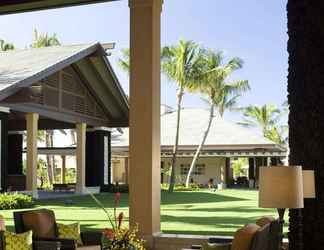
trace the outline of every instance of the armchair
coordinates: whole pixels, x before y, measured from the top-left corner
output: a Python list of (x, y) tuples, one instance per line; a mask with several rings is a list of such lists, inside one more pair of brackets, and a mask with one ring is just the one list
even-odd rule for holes
[[(59, 242), (61, 246), (60, 247), (61, 250), (73, 250), (82, 249), (82, 247), (78, 248), (75, 240), (71, 239), (62, 239), (58, 238), (58, 232), (57, 225), (54, 212), (52, 210), (44, 209), (34, 210), (22, 211), (14, 212), (14, 216), (15, 228), (16, 233), (22, 233), (32, 229), (33, 233), (33, 237), (36, 246), (40, 242), (45, 242), (48, 244), (52, 244), (49, 242)], [(87, 249), (91, 249), (90, 246), (93, 246), (93, 249), (101, 249), (101, 242), (102, 232), (81, 232), (81, 238), (84, 246), (87, 246)]]

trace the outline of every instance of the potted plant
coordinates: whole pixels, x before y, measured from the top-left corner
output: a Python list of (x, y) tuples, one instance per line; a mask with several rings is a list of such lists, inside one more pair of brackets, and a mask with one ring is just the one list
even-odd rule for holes
[(115, 195), (115, 199), (113, 213), (113, 217), (109, 212), (99, 200), (92, 194), (90, 194), (99, 207), (104, 211), (107, 217), (107, 220), (110, 225), (110, 227), (103, 230), (102, 242), (102, 246), (104, 250), (145, 250), (144, 244), (144, 240), (138, 237), (138, 224), (134, 227), (127, 227), (123, 226), (124, 213), (117, 213), (117, 207), (119, 207), (121, 197), (121, 193), (117, 192)]

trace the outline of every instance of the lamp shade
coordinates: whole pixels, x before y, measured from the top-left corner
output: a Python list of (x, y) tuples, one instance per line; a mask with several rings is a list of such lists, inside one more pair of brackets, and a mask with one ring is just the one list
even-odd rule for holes
[(302, 166), (272, 166), (270, 167), (260, 167), (259, 188), (259, 207), (266, 208), (304, 208), (303, 191), (303, 183)]
[(314, 198), (316, 197), (315, 188), (315, 175), (313, 170), (303, 170), (303, 190), (304, 198)]

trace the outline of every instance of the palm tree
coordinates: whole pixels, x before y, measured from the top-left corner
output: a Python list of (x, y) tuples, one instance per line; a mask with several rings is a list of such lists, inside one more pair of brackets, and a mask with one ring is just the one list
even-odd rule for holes
[(55, 33), (52, 35), (48, 35), (48, 33), (40, 33), (36, 30), (38, 29), (34, 29), (33, 36), (33, 41), (31, 45), (32, 48), (38, 48), (45, 47), (56, 46), (60, 45), (60, 43)]
[(0, 40), (0, 51), (14, 50), (13, 49), (15, 48), (13, 44), (5, 42), (5, 40), (1, 39)]
[(197, 79), (199, 72), (202, 67), (202, 52), (198, 45), (192, 41), (185, 41), (181, 40), (177, 46), (167, 46), (163, 48), (162, 53), (162, 69), (163, 71), (169, 79), (176, 83), (177, 87), (176, 100), (177, 98), (177, 121), (176, 128), (175, 141), (172, 154), (171, 169), (170, 183), (169, 188), (169, 192), (173, 192), (174, 188), (175, 180), (175, 170), (177, 153), (178, 149), (179, 139), (180, 122), (182, 102), (184, 93), (186, 89), (190, 86), (194, 86), (194, 83)]
[[(30, 47), (35, 48), (47, 47), (60, 45), (60, 43), (56, 35), (57, 34), (49, 35), (47, 34), (49, 33), (39, 33), (36, 28), (35, 30), (34, 28), (33, 37), (33, 41)], [(50, 184), (53, 184), (54, 176), (54, 156), (47, 155), (46, 158), (47, 158), (48, 178)], [(46, 130), (45, 133), (45, 141), (46, 147), (53, 147), (54, 145), (54, 131), (52, 130)], [(65, 133), (65, 130), (61, 130), (62, 133)]]
[(130, 56), (130, 52), (128, 48), (126, 48), (121, 50), (122, 56), (122, 57), (118, 59), (118, 64), (120, 68), (124, 71), (129, 74), (130, 70), (130, 61), (129, 63)]
[(281, 113), (280, 109), (276, 106), (272, 104), (266, 104), (262, 106), (255, 105), (251, 105), (242, 109), (243, 111), (244, 120), (238, 124), (250, 127), (259, 127), (261, 130), (264, 136), (266, 136), (268, 131), (269, 131), (274, 127), (276, 126), (281, 117)]
[(240, 80), (231, 82), (227, 82), (228, 77), (235, 71), (242, 68), (243, 62), (240, 58), (234, 58), (224, 65), (222, 63), (224, 59), (222, 52), (215, 52), (211, 50), (205, 51), (205, 58), (204, 71), (198, 82), (188, 88), (193, 91), (198, 91), (207, 97), (207, 101), (210, 107), (210, 110), (208, 124), (202, 138), (201, 142), (198, 147), (192, 161), (186, 180), (186, 187), (189, 186), (190, 177), (198, 159), (209, 133), (211, 125), (215, 116), (215, 108), (219, 117), (223, 117), (225, 111), (233, 108), (236, 104), (240, 94), (250, 89), (248, 81), (244, 80)]

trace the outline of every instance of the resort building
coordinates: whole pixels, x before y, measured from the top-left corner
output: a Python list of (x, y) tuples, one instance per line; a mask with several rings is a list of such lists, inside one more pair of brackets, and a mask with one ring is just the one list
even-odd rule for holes
[[(76, 148), (68, 149), (49, 148), (39, 150), (41, 154), (62, 155), (62, 180), (64, 181), (66, 156), (72, 154), (76, 155), (76, 181), (75, 190), (79, 193), (85, 192), (87, 187), (103, 189), (110, 184), (110, 131), (103, 127), (123, 127), (128, 126), (128, 101), (113, 71), (107, 58), (107, 53), (100, 43), (88, 45), (58, 46), (34, 49), (17, 50), (0, 53), (0, 73), (1, 139), (1, 190), (25, 190), (37, 197), (37, 160), (38, 150), (37, 146), (38, 130), (71, 129), (76, 129), (77, 139)], [(23, 171), (23, 135), (26, 131), (26, 169)]]
[[(192, 175), (192, 182), (202, 185), (207, 185), (211, 178), (214, 184), (229, 184), (233, 183), (233, 171), (231, 167), (231, 160), (243, 157), (249, 159), (249, 166), (248, 177), (254, 187), (254, 181), (258, 181), (258, 167), (273, 164), (277, 164), (286, 158), (286, 149), (282, 146), (275, 143), (265, 138), (252, 129), (250, 129), (216, 116), (214, 119), (204, 146)], [(176, 165), (176, 183), (184, 183), (193, 157), (201, 140), (208, 123), (209, 115), (209, 111), (201, 108), (185, 108), (181, 111), (180, 134), (178, 155)], [(167, 172), (171, 165), (173, 145), (176, 132), (176, 123), (177, 113), (170, 107), (163, 105), (161, 107), (161, 183), (167, 183), (169, 176)], [(129, 134), (128, 129), (122, 129), (123, 133), (114, 136), (112, 140), (112, 183), (128, 183)]]

